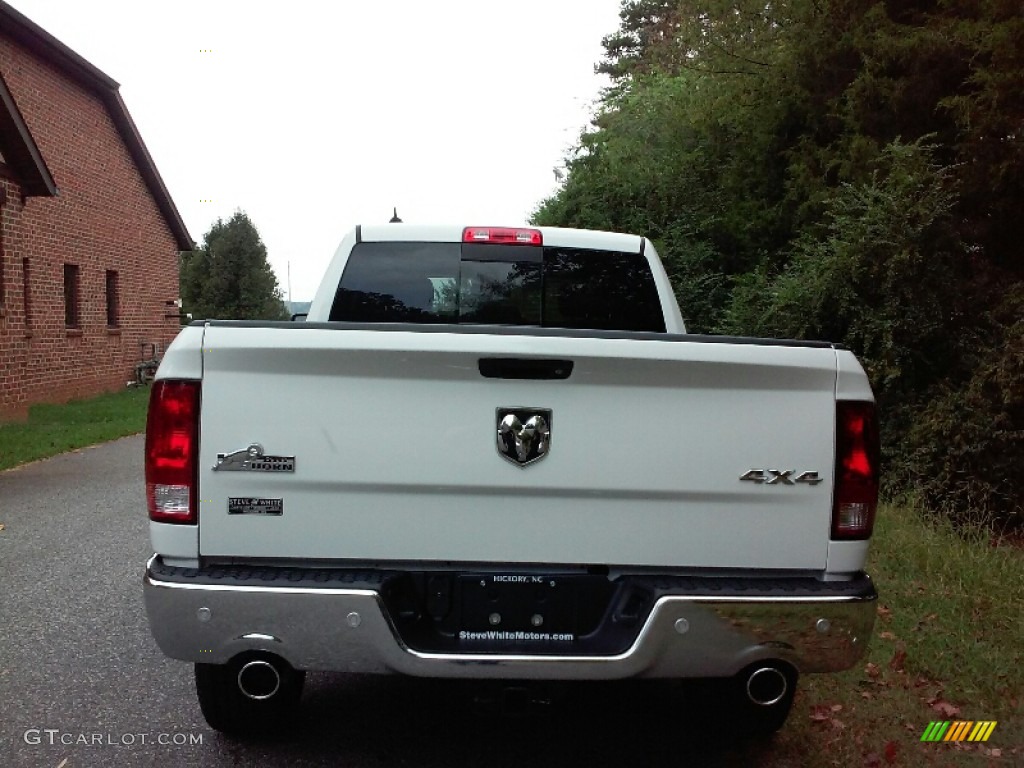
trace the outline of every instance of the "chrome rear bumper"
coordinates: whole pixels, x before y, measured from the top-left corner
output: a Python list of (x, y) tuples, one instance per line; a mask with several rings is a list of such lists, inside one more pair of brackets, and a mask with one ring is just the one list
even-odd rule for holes
[(397, 632), (379, 592), (375, 589), (195, 582), (162, 578), (153, 568), (157, 556), (149, 561), (144, 579), (145, 603), (153, 635), (162, 651), (170, 657), (191, 662), (225, 663), (241, 652), (257, 650), (278, 654), (297, 669), (376, 673), (399, 673), (425, 677), (531, 679), (587, 679), (729, 677), (749, 664), (764, 660), (787, 660), (801, 672), (833, 672), (851, 668), (864, 655), (874, 622), (876, 593), (865, 575), (847, 595), (833, 583), (823, 584), (821, 595), (724, 595), (713, 592), (660, 596), (631, 646), (621, 654), (592, 656), (479, 653), (427, 653), (407, 647)]

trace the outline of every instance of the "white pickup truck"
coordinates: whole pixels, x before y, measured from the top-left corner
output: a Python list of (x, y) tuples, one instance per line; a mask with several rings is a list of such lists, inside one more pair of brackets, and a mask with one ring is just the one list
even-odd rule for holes
[(788, 715), (799, 673), (847, 670), (863, 656), (874, 624), (876, 591), (864, 568), (878, 496), (878, 432), (872, 391), (853, 354), (831, 343), (689, 335), (654, 246), (642, 236), (552, 228), (438, 227), (393, 224), (358, 227), (342, 241), (304, 322), (196, 321), (167, 350), (153, 386), (146, 435), (146, 484), (153, 556), (146, 566), (143, 592), (153, 635), (167, 656), (194, 663), (199, 704), (211, 727), (236, 734), (271, 727), (296, 708), (307, 669), (508, 680), (714, 679), (737, 722), (758, 734), (777, 730)]

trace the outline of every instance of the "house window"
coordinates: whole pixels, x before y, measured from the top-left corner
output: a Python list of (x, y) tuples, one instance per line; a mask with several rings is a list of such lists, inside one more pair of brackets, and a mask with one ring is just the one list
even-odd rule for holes
[(79, 288), (79, 267), (76, 265), (64, 264), (64, 271), (65, 324), (67, 328), (76, 328), (80, 327)]
[(105, 283), (106, 289), (106, 314), (108, 327), (115, 328), (119, 326), (119, 302), (118, 279), (118, 272), (107, 270)]
[(22, 282), (24, 306), (24, 321), (26, 329), (31, 326), (30, 295), (30, 269), (29, 260), (27, 257), (22, 259)]

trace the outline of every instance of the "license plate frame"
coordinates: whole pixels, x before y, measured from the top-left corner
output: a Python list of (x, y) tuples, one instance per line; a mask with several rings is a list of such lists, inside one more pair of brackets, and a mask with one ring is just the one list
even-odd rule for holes
[(577, 585), (574, 577), (524, 574), (472, 574), (460, 576), (458, 593), (459, 609), (458, 637), (464, 641), (509, 643), (574, 639), (578, 634), (578, 612)]

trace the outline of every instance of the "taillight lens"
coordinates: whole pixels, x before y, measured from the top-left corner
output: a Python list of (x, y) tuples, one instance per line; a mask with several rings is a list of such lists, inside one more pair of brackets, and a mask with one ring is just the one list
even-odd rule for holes
[(152, 521), (193, 524), (197, 522), (196, 473), (199, 445), (198, 425), (200, 394), (200, 383), (195, 381), (158, 380), (152, 386), (147, 422), (145, 452), (145, 475), (149, 516)]
[(879, 488), (879, 472), (880, 450), (876, 405), (870, 402), (841, 401), (837, 403), (835, 486), (832, 520), (832, 539), (865, 539), (871, 536), (876, 513)]
[(465, 227), (463, 233), (463, 243), (479, 243), (525, 245), (539, 246), (543, 244), (542, 239), (542, 234), (538, 229), (520, 228), (480, 227)]

